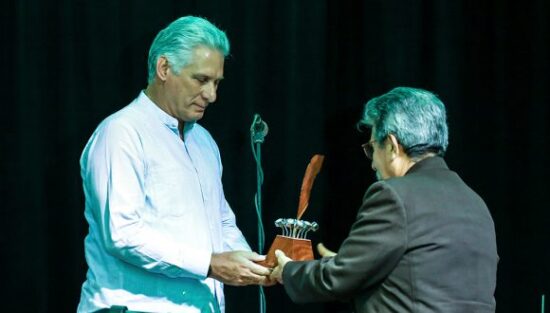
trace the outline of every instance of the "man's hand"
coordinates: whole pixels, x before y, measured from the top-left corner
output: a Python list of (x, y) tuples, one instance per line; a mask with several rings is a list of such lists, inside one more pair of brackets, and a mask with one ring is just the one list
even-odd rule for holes
[(275, 251), (275, 255), (277, 258), (278, 263), (277, 265), (273, 270), (269, 278), (273, 281), (277, 281), (282, 284), (283, 284), (283, 280), (282, 275), (284, 268), (287, 262), (292, 261), (292, 259), (288, 258), (281, 250), (277, 250)]
[(321, 243), (320, 243), (316, 246), (319, 254), (323, 257), (332, 257), (336, 255), (337, 253), (328, 249)]
[(217, 254), (216, 253), (212, 254), (209, 277), (213, 278), (222, 282), (225, 284), (236, 286), (241, 286), (253, 284), (268, 286), (275, 284), (275, 281), (271, 281), (269, 277), (271, 270), (253, 262), (264, 261), (265, 257), (254, 252), (244, 251), (231, 251)]

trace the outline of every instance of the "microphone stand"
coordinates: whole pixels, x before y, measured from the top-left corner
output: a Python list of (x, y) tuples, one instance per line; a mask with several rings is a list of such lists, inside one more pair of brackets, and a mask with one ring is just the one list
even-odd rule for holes
[[(251, 134), (251, 146), (253, 155), (256, 165), (256, 192), (254, 200), (258, 223), (258, 253), (262, 254), (263, 252), (265, 241), (265, 235), (262, 217), (262, 190), (261, 188), (263, 183), (264, 177), (261, 161), (261, 145), (264, 141), (267, 133), (267, 124), (263, 122), (259, 115), (255, 114), (250, 130)], [(266, 301), (263, 286), (259, 286), (259, 299), (260, 313), (266, 313)]]

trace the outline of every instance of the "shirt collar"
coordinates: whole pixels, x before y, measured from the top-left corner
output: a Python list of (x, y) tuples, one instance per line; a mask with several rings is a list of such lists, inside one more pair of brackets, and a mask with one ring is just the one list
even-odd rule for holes
[[(159, 107), (145, 94), (143, 90), (139, 94), (137, 101), (138, 105), (144, 108), (147, 114), (149, 114), (160, 121), (165, 125), (171, 129), (177, 132), (178, 126), (178, 120), (170, 115), (164, 111)], [(196, 122), (185, 122), (184, 133), (193, 128), (193, 127)]]

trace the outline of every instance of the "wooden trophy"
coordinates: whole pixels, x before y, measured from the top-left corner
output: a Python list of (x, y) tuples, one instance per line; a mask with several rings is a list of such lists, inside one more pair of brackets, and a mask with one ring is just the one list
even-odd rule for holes
[(314, 222), (309, 222), (301, 220), (301, 218), (307, 208), (314, 180), (321, 169), (324, 158), (324, 155), (314, 155), (307, 167), (302, 183), (296, 219), (289, 218), (276, 220), (275, 225), (282, 229), (282, 235), (277, 235), (272, 244), (264, 261), (258, 263), (262, 265), (271, 268), (277, 266), (277, 259), (275, 256), (275, 250), (282, 250), (287, 256), (293, 260), (312, 260), (314, 259), (311, 241), (306, 238), (307, 232), (318, 230), (318, 224)]

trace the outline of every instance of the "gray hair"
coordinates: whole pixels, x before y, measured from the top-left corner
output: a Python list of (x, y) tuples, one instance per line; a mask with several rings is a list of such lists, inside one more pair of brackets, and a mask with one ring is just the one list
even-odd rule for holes
[(389, 134), (393, 134), (404, 148), (407, 155), (412, 158), (416, 158), (431, 152), (443, 157), (448, 145), (448, 128), (446, 120), (446, 110), (444, 105), (436, 95), (425, 90), (406, 87), (398, 87), (385, 94), (374, 98), (367, 102), (362, 119), (358, 123), (358, 127), (365, 126), (373, 128), (375, 141), (382, 144)]
[(163, 56), (167, 58), (171, 70), (177, 75), (179, 74), (181, 69), (191, 62), (192, 53), (195, 48), (199, 46), (205, 46), (220, 51), (225, 56), (229, 55), (230, 47), (229, 40), (224, 32), (205, 19), (193, 16), (185, 16), (174, 21), (158, 33), (151, 46), (149, 51), (148, 62), (148, 84), (154, 81), (156, 73), (156, 64), (159, 57)]

